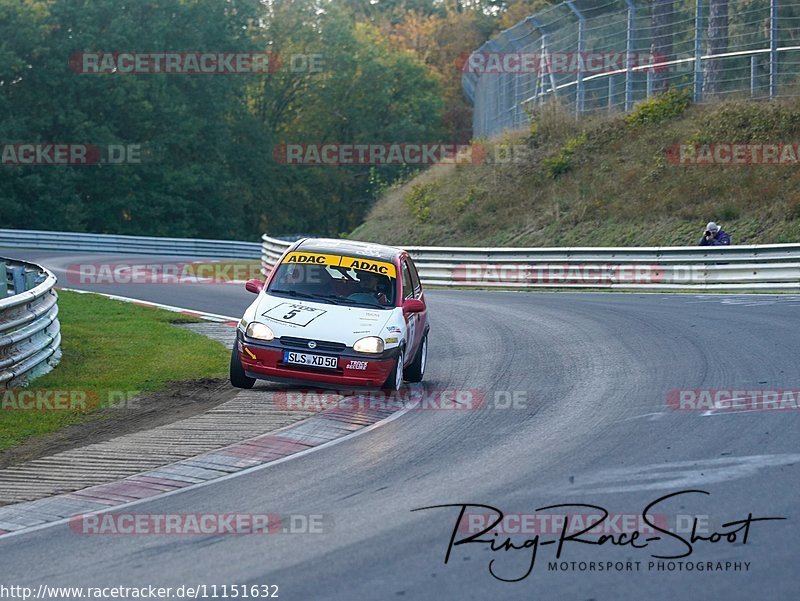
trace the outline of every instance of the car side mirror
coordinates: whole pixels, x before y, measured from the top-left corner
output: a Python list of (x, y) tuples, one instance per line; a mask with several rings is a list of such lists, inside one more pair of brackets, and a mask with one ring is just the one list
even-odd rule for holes
[(421, 300), (412, 298), (405, 300), (402, 306), (403, 312), (405, 314), (416, 313), (420, 313), (426, 311), (426, 307), (425, 303)]
[(246, 290), (252, 293), (259, 294), (262, 290), (265, 284), (264, 280), (258, 279), (251, 279), (246, 282), (245, 286)]

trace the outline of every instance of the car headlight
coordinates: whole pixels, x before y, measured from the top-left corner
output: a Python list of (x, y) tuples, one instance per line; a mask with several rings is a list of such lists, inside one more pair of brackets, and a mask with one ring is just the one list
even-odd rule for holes
[(273, 340), (275, 336), (272, 330), (267, 325), (254, 321), (249, 323), (246, 329), (246, 337), (268, 341)]
[(353, 346), (354, 351), (365, 353), (372, 353), (374, 354), (383, 352), (384, 348), (384, 342), (382, 338), (374, 336), (370, 336), (359, 339), (355, 342)]

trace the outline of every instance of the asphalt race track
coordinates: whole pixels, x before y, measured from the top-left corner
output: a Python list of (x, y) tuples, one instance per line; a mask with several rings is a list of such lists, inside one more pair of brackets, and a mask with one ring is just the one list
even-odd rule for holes
[[(142, 503), (128, 511), (150, 514), (209, 512), (324, 514), (326, 533), (252, 536), (172, 536), (78, 535), (63, 524), (0, 540), (0, 562), (4, 582), (37, 587), (41, 583), (68, 586), (243, 584), (278, 586), (281, 600), (409, 600), (569, 599), (573, 600), (800, 599), (799, 425), (798, 411), (676, 411), (666, 403), (671, 391), (685, 389), (775, 390), (800, 388), (800, 296), (427, 291), (432, 327), (426, 386), (432, 390), (469, 390), (486, 396), (486, 406), (472, 410), (413, 410), (371, 431), (324, 449), (221, 482)], [(612, 514), (640, 515), (651, 500), (688, 489), (708, 491), (673, 497), (653, 508), (672, 526), (678, 515), (707, 515), (710, 532), (732, 530), (721, 525), (752, 517), (784, 517), (788, 520), (751, 523), (747, 543), (698, 541), (684, 562), (749, 562), (748, 571), (660, 571), (647, 569), (653, 555), (682, 555), (687, 546), (666, 535), (645, 548), (565, 542), (559, 562), (641, 562), (639, 571), (549, 570), (557, 545), (540, 546), (532, 573), (520, 582), (502, 582), (489, 573), (511, 580), (526, 574), (532, 550), (491, 551), (488, 544), (457, 545), (443, 564), (459, 508), (411, 510), (432, 505), (468, 503), (490, 505), (510, 514), (531, 514), (538, 508), (563, 503), (600, 505)], [(129, 285), (90, 289), (237, 317), (253, 297), (239, 285)], [(6, 250), (0, 254), (41, 261), (63, 279), (63, 268), (81, 257), (54, 258), (55, 252)], [(517, 392), (517, 406), (495, 406), (495, 398), (507, 398), (502, 391)], [(517, 545), (536, 534), (517, 534)], [(541, 541), (559, 536), (548, 532)]]

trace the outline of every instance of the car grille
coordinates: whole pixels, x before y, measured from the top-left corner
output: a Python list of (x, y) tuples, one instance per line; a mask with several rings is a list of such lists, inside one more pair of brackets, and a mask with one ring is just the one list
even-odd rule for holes
[(280, 340), (283, 345), (294, 348), (303, 349), (307, 351), (336, 352), (341, 352), (346, 348), (346, 344), (326, 341), (314, 340), (317, 346), (313, 349), (310, 349), (308, 345), (310, 339), (299, 338), (283, 336)]

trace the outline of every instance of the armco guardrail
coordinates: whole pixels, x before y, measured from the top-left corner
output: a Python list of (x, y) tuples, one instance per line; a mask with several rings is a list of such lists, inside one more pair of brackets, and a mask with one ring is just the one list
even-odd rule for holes
[(260, 246), (258, 242), (248, 242), (220, 240), (152, 237), (61, 232), (0, 229), (0, 248), (24, 248), (67, 251), (102, 252), (113, 253), (163, 255), (228, 259), (255, 259), (259, 258)]
[(51, 370), (61, 358), (60, 344), (61, 338), (58, 317), (57, 295), (54, 289), (56, 278), (49, 270), (34, 264), (0, 258), (0, 333), (0, 389), (18, 386), (39, 375)]
[[(627, 290), (763, 291), (800, 291), (800, 244), (775, 244), (720, 247), (565, 248), (405, 247), (413, 257), (425, 284), (451, 287), (562, 288)], [(290, 244), (264, 235), (262, 239), (262, 267), (266, 274)]]

